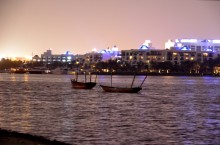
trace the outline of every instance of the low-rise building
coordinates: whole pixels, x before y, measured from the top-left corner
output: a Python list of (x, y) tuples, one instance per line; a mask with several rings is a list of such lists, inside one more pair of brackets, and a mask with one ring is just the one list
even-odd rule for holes
[(189, 60), (192, 61), (196, 61), (202, 63), (205, 61), (214, 59), (215, 58), (220, 55), (220, 40), (208, 40), (190, 39), (176, 39), (175, 42), (168, 40), (165, 45), (166, 49), (165, 54), (165, 61), (170, 61), (174, 64), (179, 64), (183, 61)]
[(133, 65), (137, 65), (138, 62), (149, 63), (152, 61), (154, 61), (159, 62), (164, 61), (164, 55), (162, 50), (156, 49), (153, 46), (152, 48), (152, 44), (150, 40), (146, 40), (143, 44), (139, 49), (123, 50), (121, 52), (121, 58), (122, 62), (127, 62)]
[[(68, 51), (67, 51), (63, 54), (52, 54), (52, 50), (50, 49), (48, 50), (42, 54), (41, 53), (40, 61), (41, 61), (45, 64), (52, 64), (54, 62), (62, 62), (60, 63), (64, 62), (63, 63), (67, 62), (67, 63), (71, 64), (74, 59), (74, 55), (72, 54)], [(36, 56), (35, 56), (31, 59), (34, 61), (39, 61), (39, 58)]]
[(131, 64), (135, 65), (139, 62), (143, 62), (147, 64), (148, 64), (153, 61), (154, 62), (161, 62), (168, 61), (173, 63), (174, 64), (181, 64), (181, 62), (189, 60), (192, 61), (196, 61), (202, 63), (206, 61), (214, 59), (220, 56), (220, 40), (208, 40), (188, 39), (176, 39), (175, 42), (168, 40), (169, 41), (165, 43), (165, 48), (167, 49), (156, 49), (154, 48), (149, 40), (145, 41), (145, 42), (139, 49), (123, 50), (121, 52), (121, 60), (125, 62), (129, 62)]
[(111, 59), (111, 60), (118, 59), (121, 57), (121, 50), (120, 52), (118, 48), (116, 45), (114, 46), (110, 49), (110, 48), (105, 49), (100, 52), (102, 55), (102, 61), (107, 61)]

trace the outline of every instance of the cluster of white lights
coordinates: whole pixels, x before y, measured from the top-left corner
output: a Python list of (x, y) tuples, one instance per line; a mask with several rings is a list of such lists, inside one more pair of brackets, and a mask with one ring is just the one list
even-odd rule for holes
[(165, 44), (165, 48), (168, 48), (169, 49), (174, 46), (174, 42), (173, 42), (170, 40), (168, 40)]
[[(175, 42), (178, 43), (182, 42), (183, 43), (196, 43), (199, 41), (196, 39), (176, 39)], [(205, 40), (203, 41), (202, 42), (218, 43), (220, 43), (220, 40)]]
[(97, 50), (98, 49), (94, 48), (93, 47), (92, 52), (97, 52)]
[(187, 43), (197, 43), (197, 39), (181, 39), (180, 42)]
[(67, 51), (63, 54), (67, 55), (71, 55), (72, 53), (69, 51)]
[(145, 41), (139, 49), (144, 49), (142, 50), (149, 49), (151, 42), (150, 40), (145, 40)]
[(149, 40), (144, 40), (146, 41), (142, 44), (149, 47), (149, 44), (152, 42)]
[(115, 45), (112, 49), (112, 51), (118, 51), (118, 47), (116, 46)]
[(117, 46), (114, 46), (110, 49), (108, 48), (99, 52), (103, 53), (112, 53), (116, 52), (117, 53), (119, 51)]
[(220, 43), (220, 40), (212, 40), (213, 43)]
[(177, 46), (178, 47), (182, 47), (183, 46), (182, 43), (178, 43)]

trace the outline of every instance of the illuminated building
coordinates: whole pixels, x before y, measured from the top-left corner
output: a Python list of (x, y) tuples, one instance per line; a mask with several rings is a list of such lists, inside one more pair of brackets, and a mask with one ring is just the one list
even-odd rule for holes
[(143, 44), (139, 49), (123, 50), (121, 52), (121, 57), (122, 61), (128, 62), (131, 64), (136, 65), (138, 62), (149, 63), (153, 61), (156, 62), (160, 62), (169, 61), (173, 63), (174, 64), (179, 64), (183, 61), (187, 61), (187, 60), (200, 62), (203, 63), (204, 61), (211, 60), (215, 58), (220, 55), (220, 40), (208, 40), (188, 39), (176, 39), (175, 41), (169, 40), (165, 43), (165, 47), (166, 49), (159, 50), (152, 47), (152, 44), (150, 40), (146, 40)]
[(92, 51), (92, 52), (81, 55), (75, 55), (75, 61), (76, 61), (82, 64), (91, 64), (96, 63), (102, 61), (102, 53), (98, 53), (98, 51), (94, 48)]
[(93, 65), (94, 66), (93, 64), (96, 64), (98, 62), (102, 61), (102, 54), (95, 51), (90, 52), (92, 53), (88, 53), (81, 55), (76, 55), (74, 56), (75, 62), (77, 66), (77, 69), (80, 69), (80, 71), (85, 71), (93, 69)]
[(87, 53), (84, 55), (85, 61), (84, 63), (86, 64), (90, 64), (93, 63), (91, 64), (96, 63), (102, 61), (102, 54), (100, 53), (94, 52), (90, 52), (92, 53)]
[[(71, 64), (74, 59), (74, 55), (72, 54), (68, 51), (67, 50), (64, 54), (54, 55), (52, 54), (52, 50), (50, 49), (48, 50), (42, 54), (41, 55), (41, 61), (45, 64), (50, 64), (54, 62), (61, 62), (65, 63), (66, 62), (70, 64)], [(34, 60), (34, 56), (33, 59), (31, 60)]]
[(130, 64), (135, 65), (139, 62), (148, 63), (152, 61), (161, 62), (159, 61), (164, 61), (163, 58), (162, 51), (160, 50), (151, 50), (147, 49), (149, 50), (131, 49), (133, 50), (122, 50), (121, 59), (121, 60), (125, 62), (129, 62)]
[(220, 40), (210, 40), (204, 39), (206, 40), (202, 39), (176, 39), (174, 43), (173, 42), (173, 46), (171, 45), (170, 44), (170, 48), (165, 47), (167, 48), (165, 49), (175, 48), (181, 50), (195, 51), (200, 52), (198, 51), (213, 52), (220, 53)]
[(213, 74), (220, 75), (220, 66), (215, 66), (213, 72), (215, 73)]
[(163, 62), (168, 61), (174, 64), (181, 64), (181, 62), (189, 60), (190, 61), (196, 61), (202, 63), (206, 61), (214, 59), (220, 56), (220, 40), (214, 40), (184, 39), (176, 39), (175, 41), (169, 40), (165, 44), (165, 49), (155, 49), (152, 45), (151, 41), (147, 40), (137, 49), (125, 50), (119, 51), (118, 47), (113, 45), (112, 49), (108, 48), (98, 52), (95, 47), (92, 52), (81, 55), (77, 55), (73, 56), (68, 50), (65, 54), (56, 55), (52, 55), (52, 51), (50, 49), (43, 53), (40, 58), (37, 55), (32, 58), (33, 61), (41, 61), (45, 64), (49, 64), (56, 61), (59, 62), (69, 62), (70, 65), (74, 61), (84, 65), (88, 65), (96, 63), (102, 61), (107, 61), (111, 59), (118, 59), (124, 62), (128, 62), (133, 65), (137, 65), (139, 61), (148, 64), (151, 62)]
[(119, 51), (117, 46), (113, 46), (111, 49), (109, 48), (106, 49), (101, 51), (100, 53), (102, 54), (102, 61), (106, 61), (112, 59), (113, 60), (117, 58), (120, 58), (120, 51)]
[(84, 55), (80, 55), (78, 54), (74, 56), (74, 59), (77, 64), (83, 64), (85, 61), (85, 56)]
[(152, 61), (154, 61), (159, 62), (164, 61), (163, 52), (163, 51), (156, 49), (153, 46), (152, 48), (152, 44), (150, 40), (146, 40), (141, 46), (139, 49), (123, 50), (121, 52), (121, 60), (125, 62), (128, 62), (133, 65), (137, 65), (138, 62), (149, 63)]
[(32, 61), (36, 62), (40, 62), (41, 60), (41, 59), (38, 55), (34, 55), (36, 56), (32, 57)]
[(195, 39), (176, 39), (174, 42), (170, 40), (167, 40), (169, 41), (165, 43), (166, 50), (165, 53), (165, 61), (170, 61), (174, 64), (179, 64), (183, 61), (189, 60), (191, 61), (195, 61), (203, 63), (205, 61), (213, 59), (220, 55), (220, 40), (207, 40), (201, 39), (203, 40)]

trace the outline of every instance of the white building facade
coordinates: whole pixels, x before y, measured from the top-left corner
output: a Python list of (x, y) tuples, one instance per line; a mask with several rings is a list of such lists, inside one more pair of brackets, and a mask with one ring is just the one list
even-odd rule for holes
[(146, 40), (141, 46), (139, 49), (123, 50), (121, 52), (121, 58), (122, 62), (127, 62), (131, 64), (132, 65), (137, 65), (137, 63), (141, 62), (149, 64), (151, 61), (160, 62), (165, 61), (164, 53), (165, 53), (164, 51), (157, 49), (155, 49), (152, 45), (152, 44), (150, 40)]
[[(71, 64), (74, 59), (74, 55), (72, 54), (68, 51), (63, 54), (55, 54), (57, 55), (52, 54), (52, 50), (50, 49), (48, 50), (42, 54), (41, 53), (40, 61), (41, 61), (45, 64), (52, 64), (54, 62), (59, 62), (63, 63), (67, 62), (67, 63)], [(34, 61), (39, 61), (39, 59), (36, 59), (36, 56), (31, 59)]]
[(210, 40), (204, 39), (206, 40), (192, 39), (176, 39), (175, 41), (167, 40), (169, 41), (165, 43), (165, 49), (155, 49), (150, 41), (151, 40), (146, 40), (142, 46), (138, 49), (124, 50), (121, 51), (121, 60), (125, 62), (129, 62), (131, 64), (135, 65), (139, 62), (147, 63), (147, 64), (153, 61), (156, 62), (160, 62), (169, 61), (173, 63), (174, 64), (181, 64), (181, 62), (186, 61), (196, 61), (202, 63), (206, 61), (214, 59), (218, 57), (219, 56), (220, 58), (220, 40)]
[(176, 39), (175, 41), (167, 40), (169, 41), (165, 43), (166, 50), (164, 54), (165, 61), (170, 61), (175, 64), (179, 64), (183, 61), (189, 60), (192, 61), (196, 61), (202, 63), (206, 61), (214, 59), (220, 56), (220, 40), (216, 40), (200, 39)]

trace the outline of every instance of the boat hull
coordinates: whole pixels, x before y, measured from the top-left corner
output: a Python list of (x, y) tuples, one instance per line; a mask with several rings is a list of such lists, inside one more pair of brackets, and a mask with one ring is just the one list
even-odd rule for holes
[(16, 71), (13, 73), (20, 74), (24, 74), (28, 72), (26, 71)]
[(143, 88), (138, 87), (130, 88), (121, 88), (106, 86), (100, 85), (105, 92), (118, 93), (137, 93)]
[(96, 83), (94, 82), (84, 82), (86, 83), (82, 82), (78, 82), (73, 80), (71, 80), (72, 88), (77, 89), (91, 89), (96, 86)]
[(45, 74), (45, 71), (39, 71), (35, 70), (37, 71), (29, 71), (29, 74)]

